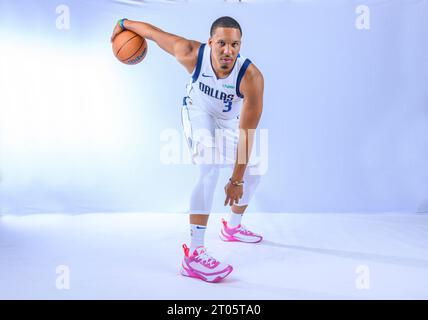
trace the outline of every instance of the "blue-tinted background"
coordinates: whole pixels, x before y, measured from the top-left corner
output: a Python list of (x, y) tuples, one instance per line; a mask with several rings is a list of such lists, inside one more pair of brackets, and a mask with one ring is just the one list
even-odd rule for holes
[[(239, 21), (243, 29), (242, 53), (257, 65), (265, 77), (264, 113), (259, 127), (268, 130), (268, 169), (248, 210), (271, 212), (343, 212), (428, 211), (428, 41), (428, 1), (279, 1), (244, 3), (205, 2), (153, 3), (130, 5), (109, 1), (0, 1), (0, 24), (1, 214), (19, 214), (41, 212), (96, 212), (119, 211), (158, 212), (185, 212), (198, 169), (190, 164), (181, 131), (180, 112), (181, 102), (189, 76), (184, 68), (151, 41), (146, 59), (136, 66), (126, 66), (114, 58), (109, 40), (115, 22), (122, 17), (149, 22), (166, 31), (206, 43), (211, 24), (218, 16), (231, 15)], [(357, 7), (362, 3), (370, 8), (370, 30), (356, 29)], [(57, 29), (58, 5), (67, 5), (70, 10), (70, 30)], [(223, 188), (230, 172), (224, 171), (215, 194), (214, 212), (223, 212)], [(165, 164), (162, 157), (165, 147), (172, 142), (168, 138), (175, 137), (179, 147), (172, 164)]]

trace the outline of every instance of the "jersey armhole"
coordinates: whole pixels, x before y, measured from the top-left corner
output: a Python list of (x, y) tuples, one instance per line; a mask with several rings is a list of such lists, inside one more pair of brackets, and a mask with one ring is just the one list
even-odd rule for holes
[(205, 45), (205, 43), (203, 43), (202, 45), (201, 43), (198, 53), (198, 57), (196, 66), (194, 71), (192, 75), (192, 83), (193, 83), (198, 79), (200, 72), (202, 64), (203, 57)]
[(239, 72), (238, 74), (236, 88), (236, 92), (238, 96), (238, 97), (243, 98), (245, 97), (241, 94), (241, 93), (239, 89), (241, 81), (248, 67), (251, 63), (252, 62), (248, 59), (246, 59), (241, 67)]

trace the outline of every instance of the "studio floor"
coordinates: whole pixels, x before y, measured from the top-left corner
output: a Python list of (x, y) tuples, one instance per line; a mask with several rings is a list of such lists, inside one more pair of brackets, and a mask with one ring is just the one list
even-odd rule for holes
[(212, 284), (181, 276), (179, 270), (183, 252), (180, 246), (189, 240), (188, 219), (187, 214), (130, 213), (100, 213), (72, 215), (50, 213), (19, 216), (0, 216), (0, 299), (248, 299), (428, 299), (428, 215), (410, 213), (348, 214), (298, 214), (248, 213), (243, 222), (249, 229), (262, 233), (265, 238), (260, 244), (224, 243), (218, 237), (221, 214), (211, 214), (206, 236), (206, 247), (214, 256), (233, 265), (235, 271), (221, 283)]

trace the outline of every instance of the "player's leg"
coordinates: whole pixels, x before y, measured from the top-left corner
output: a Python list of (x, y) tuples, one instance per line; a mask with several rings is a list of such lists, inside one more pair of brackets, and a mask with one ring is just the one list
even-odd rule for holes
[(244, 183), (244, 193), (238, 204), (231, 207), (231, 217), (227, 223), (232, 227), (237, 227), (241, 222), (242, 216), (249, 204), (258, 186), (261, 179), (261, 174), (251, 174), (250, 170), (255, 167), (249, 166), (244, 174), (244, 179), (243, 177)]
[(252, 232), (242, 225), (242, 220), (244, 213), (248, 206), (256, 190), (261, 178), (261, 174), (252, 174), (251, 173), (248, 167), (244, 175), (244, 193), (238, 204), (231, 207), (228, 220), (222, 219), (222, 228), (220, 232), (220, 238), (225, 241), (235, 241), (252, 243), (256, 243), (261, 241), (263, 237), (259, 234)]
[(198, 164), (199, 176), (191, 195), (189, 221), (190, 219), (190, 248), (183, 244), (184, 254), (181, 270), (181, 275), (197, 278), (209, 282), (218, 282), (230, 274), (233, 270), (232, 266), (221, 262), (209, 254), (207, 252), (204, 239), (209, 215), (212, 209), (213, 197), (219, 174), (219, 167), (212, 164)]
[[(222, 218), (222, 229), (219, 236), (226, 241), (259, 242), (263, 239), (261, 236), (247, 230), (241, 223), (243, 215), (250, 201), (253, 196), (261, 178), (260, 162), (257, 161), (253, 154), (248, 164), (243, 177), (244, 183), (243, 189), (244, 193), (238, 204), (231, 207), (231, 211), (227, 222)], [(232, 170), (236, 161), (237, 151), (237, 146), (239, 138), (239, 130), (235, 129), (240, 125), (238, 119), (232, 119), (230, 120), (217, 120), (217, 127), (216, 145), (218, 150), (223, 151), (223, 158), (230, 169)]]
[(214, 122), (212, 117), (203, 110), (191, 104), (188, 109), (188, 117), (190, 133), (188, 139), (192, 160), (198, 169), (199, 174), (198, 179), (193, 188), (190, 199), (189, 211), (189, 217), (191, 236), (190, 252), (193, 252), (197, 247), (204, 246), (204, 236), (212, 206), (213, 198), (219, 174), (219, 169), (214, 162), (214, 148), (212, 132), (214, 131)]
[(194, 105), (190, 108), (186, 108), (183, 119), (183, 124), (186, 138), (189, 144), (189, 148), (193, 163), (197, 165), (199, 172), (199, 177), (192, 191), (190, 201), (189, 215), (191, 244), (189, 249), (185, 244), (183, 245), (184, 255), (180, 272), (182, 275), (196, 278), (211, 282), (216, 282), (221, 280), (231, 273), (233, 269), (230, 265), (222, 263), (207, 253), (205, 246), (204, 239), (209, 215), (212, 209), (213, 197), (219, 174), (219, 168), (214, 161), (214, 152), (213, 143), (214, 127), (212, 117)]
[(198, 164), (199, 176), (191, 194), (190, 201), (190, 212), (189, 217), (191, 232), (191, 239), (190, 248), (192, 253), (198, 246), (204, 246), (204, 237), (209, 215), (212, 209), (213, 198), (219, 175), (219, 169), (217, 166), (208, 164)]

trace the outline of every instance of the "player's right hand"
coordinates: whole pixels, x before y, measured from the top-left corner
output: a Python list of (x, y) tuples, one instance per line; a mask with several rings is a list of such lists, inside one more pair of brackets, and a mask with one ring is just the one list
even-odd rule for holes
[(113, 42), (114, 38), (120, 33), (123, 31), (119, 24), (117, 23), (116, 23), (114, 28), (113, 31), (111, 38), (111, 40), (109, 41)]

